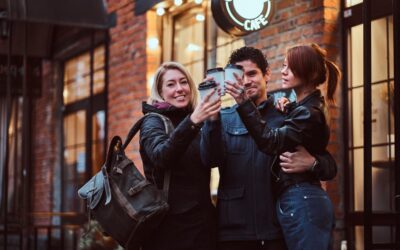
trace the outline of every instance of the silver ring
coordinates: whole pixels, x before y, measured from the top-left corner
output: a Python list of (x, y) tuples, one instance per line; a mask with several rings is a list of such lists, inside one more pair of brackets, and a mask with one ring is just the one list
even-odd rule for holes
[(243, 87), (241, 87), (239, 93), (239, 94), (243, 94), (245, 90)]

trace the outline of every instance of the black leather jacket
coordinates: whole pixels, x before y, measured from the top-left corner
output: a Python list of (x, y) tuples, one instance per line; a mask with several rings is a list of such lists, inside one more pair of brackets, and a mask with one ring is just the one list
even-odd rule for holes
[[(274, 193), (271, 188), (272, 179), (270, 168), (273, 157), (260, 151), (241, 120), (236, 110), (237, 106), (230, 108), (220, 111), (220, 120), (206, 123), (202, 130), (202, 142), (201, 146), (202, 158), (205, 162), (213, 167), (219, 167), (220, 177), (217, 206), (218, 214), (218, 241), (259, 240), (270, 240), (282, 238), (281, 230), (276, 218)], [(275, 109), (273, 98), (269, 97), (266, 101), (259, 105), (257, 109), (262, 118), (266, 119), (272, 127), (277, 128), (281, 127), (284, 121), (284, 116)], [(332, 179), (336, 173), (336, 163), (329, 153), (325, 152), (320, 155), (314, 155), (320, 162), (320, 169), (314, 173), (319, 179)]]
[(159, 117), (149, 116), (143, 122), (140, 132), (140, 153), (142, 158), (144, 170), (147, 179), (156, 184), (162, 189), (165, 169), (171, 169), (171, 175), (168, 202), (170, 206), (170, 211), (161, 225), (143, 249), (190, 249), (200, 247), (207, 249), (215, 249), (216, 227), (215, 209), (212, 204), (210, 194), (210, 169), (204, 166), (200, 158), (200, 127), (192, 123), (189, 117), (190, 111), (173, 107), (165, 109), (158, 109), (143, 102), (143, 113), (156, 112), (167, 116), (172, 122), (175, 128), (169, 137), (166, 133), (163, 122)]
[[(277, 128), (273, 122), (269, 119), (265, 119), (250, 100), (246, 101), (238, 107), (238, 112), (243, 122), (251, 135), (254, 139), (259, 149), (263, 152), (274, 155), (278, 155), (283, 152), (288, 151), (293, 151), (297, 145), (302, 145), (313, 155), (325, 153), (328, 144), (330, 131), (325, 118), (323, 110), (324, 106), (324, 101), (322, 96), (320, 90), (316, 90), (298, 103), (293, 103), (289, 106), (287, 114), (281, 126)], [(277, 160), (272, 168), (272, 172), (278, 183), (278, 193), (281, 193), (284, 189), (293, 184), (306, 181), (319, 184), (319, 177), (311, 172), (291, 174), (283, 172), (279, 166), (279, 162)], [(334, 170), (336, 176), (336, 167)]]

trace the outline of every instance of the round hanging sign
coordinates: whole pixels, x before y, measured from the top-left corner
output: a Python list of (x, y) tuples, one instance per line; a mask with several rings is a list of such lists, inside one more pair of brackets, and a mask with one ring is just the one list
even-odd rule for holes
[(273, 11), (273, 0), (212, 0), (211, 7), (214, 19), (219, 27), (228, 33), (237, 36), (242, 36), (265, 28), (269, 23), (272, 17)]

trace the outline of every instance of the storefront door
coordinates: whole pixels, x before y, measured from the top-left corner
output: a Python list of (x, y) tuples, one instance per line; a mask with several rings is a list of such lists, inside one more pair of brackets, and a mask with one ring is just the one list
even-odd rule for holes
[[(346, 203), (345, 207), (347, 228), (348, 249), (399, 249), (400, 243), (399, 208), (400, 180), (399, 148), (398, 135), (400, 131), (399, 122), (398, 100), (399, 82), (397, 52), (400, 48), (396, 47), (400, 45), (396, 37), (400, 26), (398, 14), (392, 10), (400, 6), (392, 0), (370, 1), (349, 1), (344, 1), (344, 67), (345, 71), (344, 86), (345, 136), (346, 146), (345, 156), (346, 170)], [(362, 14), (370, 11), (370, 15)]]

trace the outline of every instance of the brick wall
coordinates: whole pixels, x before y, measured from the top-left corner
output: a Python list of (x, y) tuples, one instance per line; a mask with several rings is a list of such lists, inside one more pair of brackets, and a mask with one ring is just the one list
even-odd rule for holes
[[(52, 211), (52, 191), (54, 171), (56, 163), (57, 154), (56, 145), (56, 124), (57, 120), (56, 113), (56, 90), (53, 78), (53, 74), (52, 65), (49, 63), (43, 63), (43, 71), (42, 92), (40, 98), (33, 100), (33, 109), (32, 144), (33, 163), (32, 176), (33, 189), (32, 196), (33, 205), (32, 206), (33, 212)], [(41, 220), (36, 220), (36, 222), (48, 222), (45, 217)]]
[[(109, 139), (114, 135), (119, 135), (124, 139), (132, 124), (142, 115), (141, 110), (141, 102), (146, 99), (146, 22), (145, 15), (137, 16), (134, 15), (134, 1), (130, 0), (110, 0), (108, 3), (110, 12), (117, 12), (117, 25), (110, 30), (110, 48), (109, 65), (108, 110), (108, 133)], [(133, 157), (135, 163), (141, 167), (141, 163), (138, 151), (139, 147), (138, 142), (138, 136), (136, 136), (129, 146), (127, 152), (130, 157)]]
[[(272, 77), (268, 85), (268, 91), (279, 89), (281, 85), (280, 81), (281, 77), (280, 69), (284, 59), (284, 55), (286, 48), (299, 43), (308, 43), (313, 42), (318, 44), (327, 50), (328, 54), (328, 58), (334, 61), (340, 65), (340, 57), (341, 43), (339, 18), (340, 0), (277, 0), (275, 7), (275, 13), (270, 25), (261, 31), (245, 38), (247, 45), (254, 46), (261, 49), (267, 56), (272, 72)], [(341, 99), (341, 87), (340, 83), (336, 92), (336, 105), (329, 105), (329, 113), (331, 133), (328, 151), (335, 157), (338, 167), (338, 173), (336, 178), (332, 181), (324, 183), (324, 187), (328, 192), (334, 204), (336, 213), (337, 225), (335, 240), (335, 249), (339, 249), (340, 240), (344, 238), (344, 213), (343, 209), (344, 197), (344, 174), (342, 158), (343, 153), (339, 144), (341, 140), (342, 133), (341, 129), (342, 119), (340, 115)]]

